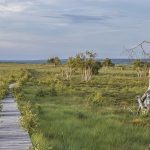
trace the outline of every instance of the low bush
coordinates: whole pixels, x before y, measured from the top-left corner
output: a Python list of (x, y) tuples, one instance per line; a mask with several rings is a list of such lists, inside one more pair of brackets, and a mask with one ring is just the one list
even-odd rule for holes
[(21, 84), (22, 85), (28, 81), (32, 78), (32, 74), (34, 74), (34, 70), (30, 69), (21, 69), (20, 72), (20, 77), (18, 81), (20, 85)]
[(98, 92), (94, 92), (96, 93), (91, 94), (89, 98), (88, 99), (88, 104), (91, 106), (98, 106), (102, 105), (103, 101), (104, 101), (104, 97), (103, 97), (102, 93)]
[(23, 93), (20, 93), (16, 94), (16, 100), (19, 101), (24, 101), (26, 99), (24, 94)]
[(5, 88), (1, 89), (0, 90), (0, 99), (3, 99), (7, 93), (7, 89)]
[(37, 131), (38, 123), (38, 119), (37, 114), (33, 113), (31, 105), (32, 104), (28, 101), (29, 102), (24, 102), (24, 103), (21, 108), (21, 113), (22, 115), (20, 121), (21, 119), (21, 124), (26, 130), (27, 128), (27, 131), (31, 134), (32, 134)]
[(0, 100), (3, 99), (6, 95), (8, 91), (7, 84), (8, 86), (8, 83), (1, 81), (0, 88)]
[(16, 86), (12, 89), (14, 96), (15, 96), (22, 91), (22, 85), (18, 84), (16, 84)]
[(36, 133), (32, 135), (32, 139), (34, 146), (35, 150), (50, 150), (53, 148), (50, 146), (49, 145), (48, 143), (49, 143), (45, 138), (43, 135), (44, 134), (38, 133)]

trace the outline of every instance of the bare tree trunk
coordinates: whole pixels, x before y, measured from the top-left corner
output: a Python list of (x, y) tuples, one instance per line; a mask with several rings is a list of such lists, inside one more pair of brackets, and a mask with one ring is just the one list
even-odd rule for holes
[(139, 107), (142, 109), (144, 108), (142, 103), (141, 98), (138, 98)]
[(149, 77), (148, 75), (149, 79), (149, 83), (148, 90), (150, 90), (150, 67), (149, 69)]
[(68, 80), (70, 80), (72, 75), (72, 68), (70, 67), (64, 67), (62, 70), (62, 77), (64, 77)]
[(83, 69), (81, 72), (82, 80), (87, 82), (87, 81), (91, 80), (92, 76), (92, 69), (90, 68), (85, 68), (87, 69)]

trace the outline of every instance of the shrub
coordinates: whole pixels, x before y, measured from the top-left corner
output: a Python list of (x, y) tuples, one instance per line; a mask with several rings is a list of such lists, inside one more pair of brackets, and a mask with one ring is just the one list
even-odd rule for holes
[(7, 92), (7, 89), (5, 88), (1, 89), (0, 90), (0, 99), (3, 99), (5, 96)]
[(53, 64), (55, 66), (61, 65), (61, 61), (59, 57), (55, 57), (53, 58), (49, 58), (47, 61), (48, 64)]
[(101, 62), (97, 61), (96, 61), (94, 65), (93, 63), (93, 66), (92, 71), (93, 75), (98, 75), (99, 71), (99, 70), (102, 66)]
[(16, 100), (19, 101), (24, 101), (25, 99), (25, 95), (23, 93), (20, 93), (16, 94)]
[(22, 77), (19, 79), (19, 84), (23, 85), (24, 84), (28, 81), (28, 76), (26, 75)]
[(0, 88), (0, 99), (3, 99), (6, 95), (8, 90), (7, 89), (7, 82), (5, 82), (1, 81)]
[(17, 84), (13, 89), (12, 88), (14, 95), (16, 95), (22, 91), (22, 85), (18, 83)]
[(90, 106), (97, 106), (102, 105), (104, 98), (103, 96), (100, 92), (96, 92), (92, 94), (91, 95), (88, 99), (88, 102)]
[(35, 133), (37, 134), (33, 134), (32, 137), (32, 142), (33, 140), (35, 150), (51, 150), (52, 148), (53, 147), (49, 146), (48, 142), (49, 143), (45, 138), (44, 135), (40, 133)]
[(116, 65), (112, 62), (112, 60), (108, 58), (107, 58), (102, 62), (102, 66), (105, 67), (112, 67)]
[(21, 69), (21, 74), (18, 82), (20, 83), (18, 84), (22, 84), (21, 85), (26, 83), (26, 82), (30, 80), (31, 77), (32, 79), (32, 75), (34, 71), (31, 69)]
[(24, 103), (21, 107), (21, 111), (22, 115), (20, 121), (21, 119), (21, 124), (26, 130), (27, 128), (27, 131), (31, 134), (32, 134), (37, 130), (38, 124), (38, 120), (37, 115), (33, 113), (31, 108), (31, 104), (28, 100), (28, 102), (24, 102)]
[(134, 61), (133, 64), (134, 69), (143, 67), (144, 66), (144, 62), (143, 62), (139, 59), (138, 59)]

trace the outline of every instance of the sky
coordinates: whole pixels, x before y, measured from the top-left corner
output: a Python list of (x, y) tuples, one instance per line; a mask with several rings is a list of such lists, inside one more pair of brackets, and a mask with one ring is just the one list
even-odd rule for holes
[(46, 59), (50, 57), (58, 56), (62, 58), (67, 58), (75, 55), (80, 52), (83, 52), (87, 50), (94, 50), (97, 54), (97, 58), (125, 58), (126, 56), (123, 52), (125, 47), (129, 48), (145, 40), (150, 40), (150, 0), (79, 0), (0, 0), (0, 60), (23, 60)]

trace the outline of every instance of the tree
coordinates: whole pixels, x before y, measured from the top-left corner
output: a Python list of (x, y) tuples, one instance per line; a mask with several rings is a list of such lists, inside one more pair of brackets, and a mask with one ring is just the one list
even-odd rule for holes
[(93, 65), (92, 71), (93, 75), (98, 75), (99, 71), (99, 70), (102, 66), (102, 65), (100, 61), (96, 61)]
[(136, 70), (136, 68), (140, 68), (144, 66), (144, 64), (140, 59), (136, 59), (133, 63), (133, 66)]
[(102, 62), (102, 66), (105, 67), (113, 67), (114, 65), (111, 60), (112, 59), (107, 58)]
[(59, 57), (52, 57), (54, 58), (49, 58), (47, 61), (48, 64), (53, 64), (55, 66), (61, 65), (61, 61)]
[(144, 94), (142, 97), (137, 96), (139, 97), (137, 97), (139, 105), (138, 114), (141, 110), (143, 113), (147, 112), (145, 113), (149, 112), (150, 108), (150, 104), (149, 106), (150, 101), (149, 97), (150, 93), (150, 61), (149, 63), (150, 59), (150, 51), (145, 50), (144, 45), (146, 44), (150, 44), (150, 42), (148, 41), (144, 41), (142, 42), (136, 46), (132, 48), (128, 49), (126, 49), (126, 51), (132, 59), (133, 58), (138, 56), (139, 58), (139, 55), (141, 59), (140, 60), (144, 60), (144, 65), (141, 66), (141, 65), (140, 61), (138, 61), (137, 60), (136, 65), (140, 65), (142, 69), (143, 68), (147, 68), (147, 69), (149, 73), (149, 84), (148, 89)]
[(95, 53), (92, 51), (87, 51), (84, 53), (80, 53), (76, 55), (76, 56), (69, 59), (67, 63), (67, 66), (72, 69), (76, 69), (80, 70), (81, 75), (82, 79), (82, 80), (87, 82), (87, 81), (91, 80), (91, 79), (94, 74), (98, 74), (98, 71), (100, 68), (101, 67), (100, 62), (96, 61), (96, 53)]
[(62, 69), (62, 76), (66, 78), (64, 79), (70, 80), (71, 79), (72, 73), (74, 66), (73, 65), (74, 61), (72, 57), (70, 57), (67, 62), (62, 68), (61, 71)]
[(137, 72), (138, 77), (142, 77), (145, 76), (143, 77), (147, 76), (149, 67), (150, 67), (150, 63), (148, 62), (142, 61), (144, 60), (136, 59), (133, 63), (133, 67)]
[[(137, 46), (127, 49), (125, 49), (130, 59), (136, 59), (134, 58), (138, 59), (134, 62), (134, 66), (137, 67), (138, 67), (138, 72), (142, 72), (140, 74), (143, 74), (145, 77), (149, 72), (149, 88), (150, 86), (150, 51), (146, 50), (145, 51), (144, 45), (146, 44), (150, 44), (150, 42), (148, 41), (144, 41), (138, 44), (137, 45)], [(142, 75), (140, 75), (141, 78)]]

